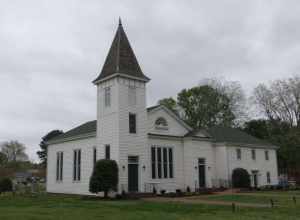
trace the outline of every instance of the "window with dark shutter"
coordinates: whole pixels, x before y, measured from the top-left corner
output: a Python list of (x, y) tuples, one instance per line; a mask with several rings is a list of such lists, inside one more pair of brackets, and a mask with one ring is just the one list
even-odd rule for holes
[(265, 151), (265, 160), (269, 160), (269, 151)]
[(173, 152), (172, 148), (169, 148), (169, 178), (173, 178)]
[(167, 152), (167, 148), (163, 148), (163, 164), (164, 178), (168, 178), (168, 165)]
[(156, 177), (156, 149), (155, 147), (151, 147), (151, 156), (152, 172), (152, 178), (155, 179)]
[(57, 152), (56, 167), (56, 181), (62, 181), (63, 179), (63, 152)]
[(255, 149), (252, 149), (251, 152), (252, 156), (252, 160), (256, 160), (256, 153)]
[(74, 149), (73, 160), (73, 181), (80, 181), (81, 177), (81, 150), (79, 149), (75, 150)]
[(110, 145), (105, 145), (105, 159), (109, 160), (110, 158)]
[(97, 150), (95, 146), (93, 149), (93, 166), (95, 166), (97, 161)]
[(157, 156), (158, 160), (157, 164), (158, 168), (158, 178), (162, 178), (162, 160), (161, 153), (161, 149), (159, 146), (157, 149)]
[(136, 133), (136, 114), (130, 113), (129, 114), (129, 133)]

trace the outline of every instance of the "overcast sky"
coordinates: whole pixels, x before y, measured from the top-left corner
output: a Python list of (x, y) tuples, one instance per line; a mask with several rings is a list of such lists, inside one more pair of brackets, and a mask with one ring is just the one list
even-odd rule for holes
[(125, 30), (144, 73), (152, 79), (147, 88), (148, 106), (155, 104), (159, 98), (174, 96), (183, 88), (195, 86), (203, 78), (224, 76), (227, 80), (240, 81), (248, 95), (259, 82), (267, 82), (274, 79), (286, 77), (300, 72), (300, 1), (253, 0), (219, 1), (191, 1), (157, 0), (147, 1), (51, 0), (0, 0), (0, 141), (18, 140), (27, 146), (27, 152), (32, 160), (37, 160), (36, 153), (41, 137), (53, 129), (61, 129), (65, 131), (86, 121), (96, 119), (96, 87), (90, 82), (97, 76), (101, 69), (117, 27), (118, 17), (121, 16)]

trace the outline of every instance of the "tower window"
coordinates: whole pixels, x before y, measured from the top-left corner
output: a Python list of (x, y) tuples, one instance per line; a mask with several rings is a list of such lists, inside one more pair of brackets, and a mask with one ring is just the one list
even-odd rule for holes
[(111, 89), (110, 87), (106, 87), (104, 90), (104, 101), (105, 107), (109, 107), (111, 104)]
[(136, 133), (136, 114), (130, 113), (129, 114), (129, 133)]
[(265, 153), (265, 160), (269, 160), (269, 151), (266, 150)]
[(136, 88), (132, 86), (129, 86), (128, 91), (128, 101), (129, 105), (136, 105)]
[(110, 158), (110, 145), (105, 145), (105, 159), (109, 160)]
[(241, 149), (236, 149), (236, 154), (237, 160), (241, 160)]
[(251, 152), (252, 156), (252, 160), (256, 160), (256, 153), (255, 149), (252, 149)]

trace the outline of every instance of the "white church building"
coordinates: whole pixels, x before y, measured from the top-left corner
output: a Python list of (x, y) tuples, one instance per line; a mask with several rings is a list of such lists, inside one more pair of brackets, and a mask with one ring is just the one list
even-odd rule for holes
[(277, 159), (276, 151), (277, 147), (249, 135), (237, 129), (221, 127), (216, 127), (195, 131), (172, 111), (161, 105), (146, 108), (146, 86), (150, 79), (143, 74), (125, 33), (121, 23), (120, 23), (100, 74), (93, 82), (97, 89), (97, 120), (87, 122), (60, 135), (48, 142), (47, 183), (47, 192), (73, 194), (89, 194), (89, 182), (95, 162), (103, 158), (115, 160), (119, 167), (119, 182), (118, 191), (139, 192), (152, 192), (154, 186), (158, 192), (162, 190), (171, 191), (178, 189), (185, 191), (188, 187), (193, 191), (203, 188), (224, 187), (230, 187), (232, 171), (237, 168), (243, 168), (247, 170), (251, 177), (252, 186), (274, 185), (278, 183)]

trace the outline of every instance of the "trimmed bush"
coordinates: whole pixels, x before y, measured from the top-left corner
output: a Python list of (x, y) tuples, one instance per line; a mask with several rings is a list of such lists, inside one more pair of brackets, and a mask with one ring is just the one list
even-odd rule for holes
[(250, 176), (246, 170), (242, 168), (237, 168), (233, 170), (232, 177), (232, 184), (234, 188), (249, 188), (250, 186)]
[(112, 190), (116, 191), (117, 190), (118, 180), (118, 166), (116, 162), (117, 161), (111, 160), (102, 159), (102, 160), (97, 161), (92, 174), (89, 185), (89, 190), (91, 193), (95, 193), (104, 192), (104, 197), (107, 198), (108, 194), (109, 191)]
[(12, 181), (8, 178), (4, 178), (0, 180), (0, 193), (5, 192), (12, 192), (13, 190), (13, 185)]

